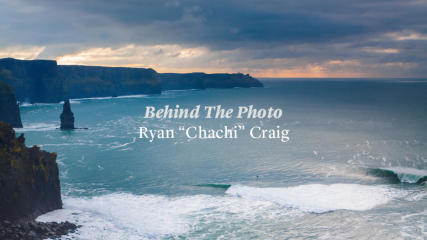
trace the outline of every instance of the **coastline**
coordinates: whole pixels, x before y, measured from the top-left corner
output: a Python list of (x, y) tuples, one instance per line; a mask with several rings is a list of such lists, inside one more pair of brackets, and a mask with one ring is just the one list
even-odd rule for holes
[[(325, 85), (321, 92), (311, 94), (314, 90), (319, 91), (316, 83), (297, 84), (275, 83), (264, 88), (240, 88), (200, 91), (173, 91), (165, 96), (152, 96), (80, 100), (70, 102), (78, 124), (88, 126), (89, 130), (64, 133), (55, 129), (61, 107), (59, 104), (23, 107), (22, 115), (25, 128), (17, 131), (25, 133), (29, 142), (40, 144), (44, 149), (61, 153), (58, 158), (64, 208), (38, 216), (37, 221), (48, 222), (70, 222), (82, 226), (66, 237), (80, 239), (116, 239), (143, 238), (156, 239), (169, 238), (200, 239), (224, 237), (232, 239), (235, 233), (241, 238), (261, 238), (268, 239), (283, 236), (282, 228), (289, 237), (296, 237), (291, 230), (299, 226), (304, 237), (325, 237), (326, 232), (313, 230), (311, 223), (316, 219), (321, 227), (341, 238), (362, 236), (367, 229), (374, 229), (373, 237), (399, 238), (401, 232), (415, 238), (421, 236), (418, 230), (422, 225), (426, 183), (415, 184), (424, 172), (415, 169), (423, 169), (422, 159), (409, 158), (407, 168), (389, 169), (388, 164), (397, 167), (404, 157), (422, 153), (424, 132), (415, 130), (424, 126), (422, 102), (416, 100), (424, 93), (419, 84), (412, 84), (414, 91), (402, 92), (399, 84), (394, 84), (385, 101), (380, 102), (369, 94), (390, 86), (372, 83), (370, 91), (355, 83)], [(217, 127), (234, 121), (199, 121), (193, 118), (187, 121), (147, 120), (143, 118), (145, 106), (153, 104), (157, 108), (173, 103), (182, 106), (207, 105), (232, 103), (231, 107), (238, 108), (248, 97), (267, 104), (273, 99), (280, 100), (286, 119), (280, 122), (299, 135), (284, 145), (270, 140), (255, 142), (243, 135), (235, 145), (230, 138), (218, 141), (203, 140), (165, 139), (150, 143), (137, 139), (137, 127), (143, 124), (151, 128), (177, 127), (181, 124), (195, 124)], [(261, 124), (265, 127), (276, 127), (277, 120), (249, 119), (244, 124)], [(411, 112), (396, 116), (394, 109), (408, 104), (414, 107), (415, 116)], [(26, 129), (25, 125), (31, 128), (42, 122), (52, 123), (52, 128), (41, 131)], [(393, 121), (403, 124), (400, 135), (390, 135)], [(342, 100), (335, 108), (331, 108), (330, 100), (338, 97)], [(385, 173), (370, 172), (369, 168), (385, 168)], [(359, 91), (351, 94), (342, 87), (350, 86)], [(405, 222), (395, 221), (396, 213), (405, 218)], [(362, 101), (358, 100), (361, 92), (368, 94)], [(378, 223), (384, 223), (395, 226), (392, 230)], [(380, 115), (373, 114), (379, 107), (383, 110)], [(395, 95), (399, 96), (400, 104), (395, 104)], [(345, 235), (338, 230), (350, 229)], [(390, 116), (395, 116), (397, 120), (391, 120)], [(259, 108), (265, 105), (254, 104)], [(373, 221), (365, 222), (366, 217)]]

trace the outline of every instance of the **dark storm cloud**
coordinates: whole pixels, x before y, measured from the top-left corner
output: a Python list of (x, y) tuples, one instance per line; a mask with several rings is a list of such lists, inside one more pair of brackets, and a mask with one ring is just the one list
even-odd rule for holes
[(395, 63), (413, 63), (419, 66), (412, 71), (419, 75), (426, 74), (427, 52), (427, 2), (423, 0), (358, 0), (288, 1), (282, 0), (256, 1), (252, 0), (204, 1), (155, 0), (141, 1), (132, 0), (112, 1), (91, 0), (55, 1), (40, 0), (24, 1), (12, 1), (0, 0), (0, 45), (21, 44), (47, 46), (43, 55), (49, 57), (95, 46), (118, 46), (126, 44), (179, 44), (189, 46), (205, 46), (213, 51), (239, 49), (241, 59), (280, 59), (284, 58), (299, 59), (303, 62), (320, 62), (332, 59), (356, 59), (370, 64)]
[[(62, 41), (76, 42), (97, 40), (107, 36), (106, 41), (130, 41), (178, 42), (200, 44), (225, 45), (221, 47), (227, 48), (227, 44), (239, 43), (272, 43), (315, 42), (348, 40), (349, 37), (360, 38), (389, 31), (412, 30), (419, 32), (426, 32), (426, 6), (416, 1), (346, 1), (338, 0), (330, 1), (250, 1), (246, 0), (234, 1), (163, 1), (159, 0), (139, 1), (134, 0), (116, 1), (95, 0), (51, 1), (32, 0), (15, 3), (12, 9), (3, 8), (2, 21), (10, 24), (15, 34), (23, 29), (39, 42), (51, 42), (58, 38)], [(20, 6), (35, 10), (19, 11)]]

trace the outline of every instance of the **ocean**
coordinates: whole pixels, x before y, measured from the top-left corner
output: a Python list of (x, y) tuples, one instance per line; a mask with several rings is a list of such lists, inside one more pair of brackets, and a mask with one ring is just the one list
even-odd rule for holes
[[(167, 91), (159, 95), (140, 95), (70, 100), (76, 121), (75, 125), (89, 130), (58, 131), (62, 104), (21, 104), (21, 115), (24, 127), (16, 132), (25, 134), (27, 145), (39, 145), (43, 150), (57, 152), (64, 208), (39, 216), (38, 221), (70, 221), (82, 227), (63, 239), (311, 239), (425, 239), (427, 235), (427, 189), (422, 180), (427, 174), (427, 81), (372, 79), (366, 80), (333, 79), (313, 80), (264, 80), (265, 88), (245, 88)], [(227, 108), (252, 105), (256, 108), (283, 108), (283, 116), (279, 119), (145, 119), (145, 106), (163, 107), (177, 105), (193, 109), (197, 105), (220, 105)], [(208, 128), (220, 128), (241, 124), (247, 128), (258, 126), (267, 129), (285, 128), (289, 130), (289, 141), (283, 142), (278, 139), (252, 139), (246, 130), (236, 139), (188, 139), (183, 134), (167, 139), (155, 139), (151, 142), (139, 138), (139, 127), (165, 129), (196, 125)]]

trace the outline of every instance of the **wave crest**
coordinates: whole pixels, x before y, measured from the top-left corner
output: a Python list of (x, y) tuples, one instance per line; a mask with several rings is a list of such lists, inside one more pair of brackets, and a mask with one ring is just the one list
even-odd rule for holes
[(388, 180), (392, 183), (412, 183), (421, 184), (427, 181), (427, 171), (413, 168), (397, 167), (392, 167), (388, 168), (376, 168), (368, 169), (368, 174), (379, 177), (384, 178)]

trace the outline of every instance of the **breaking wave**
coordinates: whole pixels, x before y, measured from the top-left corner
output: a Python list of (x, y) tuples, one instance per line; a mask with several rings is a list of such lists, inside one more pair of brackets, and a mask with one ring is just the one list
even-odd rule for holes
[(417, 169), (413, 168), (397, 167), (391, 167), (389, 168), (375, 168), (369, 169), (367, 170), (368, 174), (378, 177), (381, 177), (388, 180), (392, 183), (412, 183), (421, 184), (427, 181), (427, 171), (425, 170)]

